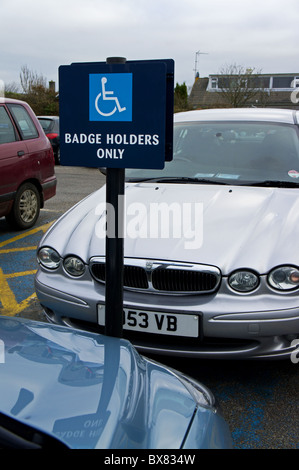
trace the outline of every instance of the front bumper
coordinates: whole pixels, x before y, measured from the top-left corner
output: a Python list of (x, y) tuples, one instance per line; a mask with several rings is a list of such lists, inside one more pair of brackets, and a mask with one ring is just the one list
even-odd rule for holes
[[(262, 282), (257, 295), (233, 295), (223, 283), (217, 294), (204, 296), (168, 296), (143, 294), (124, 291), (124, 305), (133, 308), (179, 313), (184, 312), (200, 316), (201, 337), (189, 339), (123, 330), (123, 336), (128, 339), (143, 353), (174, 355), (201, 358), (234, 359), (287, 359), (295, 348), (290, 346), (292, 341), (299, 336), (299, 299), (297, 294), (287, 296), (268, 292)], [(97, 304), (106, 302), (104, 286), (89, 277), (83, 278), (79, 281), (63, 277), (58, 273), (48, 273), (40, 268), (36, 276), (35, 285), (38, 298), (49, 320), (53, 322), (78, 328), (103, 332), (103, 328), (98, 325)]]

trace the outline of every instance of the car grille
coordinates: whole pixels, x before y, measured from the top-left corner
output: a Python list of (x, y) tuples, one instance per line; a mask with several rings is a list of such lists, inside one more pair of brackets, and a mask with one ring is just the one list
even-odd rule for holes
[[(170, 263), (163, 261), (150, 261), (127, 258), (124, 261), (124, 287), (131, 290), (148, 291), (158, 293), (187, 294), (210, 293), (215, 291), (218, 287), (221, 279), (221, 275), (219, 269), (213, 266), (209, 266), (197, 264), (177, 263)], [(105, 283), (105, 257), (97, 257), (90, 260), (90, 267), (91, 273), (96, 281)]]

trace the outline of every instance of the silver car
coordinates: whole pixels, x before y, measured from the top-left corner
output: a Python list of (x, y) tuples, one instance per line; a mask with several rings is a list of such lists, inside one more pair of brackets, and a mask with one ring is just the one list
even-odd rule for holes
[[(126, 170), (124, 256), (124, 336), (132, 341), (141, 352), (204, 358), (288, 358), (295, 347), (299, 333), (299, 151), (298, 127), (299, 113), (291, 110), (259, 109), (252, 108), (192, 111), (175, 115), (173, 162), (167, 162), (163, 170)], [(105, 328), (105, 232), (106, 222), (105, 187), (86, 198), (60, 218), (42, 239), (38, 251), (39, 268), (36, 278), (36, 294), (50, 321), (83, 329)]]

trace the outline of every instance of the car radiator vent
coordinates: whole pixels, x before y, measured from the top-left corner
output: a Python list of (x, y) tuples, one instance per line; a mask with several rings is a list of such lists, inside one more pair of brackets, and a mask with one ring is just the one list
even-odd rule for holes
[[(198, 264), (176, 263), (172, 263), (161, 261), (151, 261), (129, 258), (125, 258), (124, 263), (124, 288), (132, 290), (143, 291), (165, 294), (169, 293), (174, 294), (189, 294), (212, 293), (218, 288), (221, 278), (221, 274), (219, 269), (213, 266), (202, 265)], [(90, 270), (93, 277), (98, 282), (105, 283), (105, 257), (97, 257), (90, 260)]]
[[(140, 267), (136, 266), (130, 266), (124, 265), (124, 287), (130, 287), (140, 289), (148, 289), (148, 283), (146, 273), (144, 269)], [(91, 271), (93, 276), (96, 280), (101, 282), (105, 282), (105, 263), (98, 263), (94, 262), (91, 266)]]
[(214, 289), (217, 283), (217, 278), (212, 274), (186, 270), (166, 269), (160, 269), (158, 268), (152, 272), (152, 282), (154, 289), (164, 291), (189, 291), (193, 292), (200, 291), (209, 291)]

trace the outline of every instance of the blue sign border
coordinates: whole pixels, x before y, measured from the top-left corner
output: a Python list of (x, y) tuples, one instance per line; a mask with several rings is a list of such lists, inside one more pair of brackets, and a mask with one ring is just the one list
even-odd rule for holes
[[(173, 96), (174, 62), (170, 59), (165, 60), (133, 61), (122, 64), (109, 64), (102, 62), (73, 64), (59, 67), (60, 117), (61, 164), (75, 166), (119, 168), (139, 168), (160, 169), (164, 167), (165, 160), (170, 160), (172, 156), (173, 118)], [(100, 78), (108, 78), (106, 92), (110, 93), (109, 99), (113, 100), (119, 93), (129, 97), (128, 89), (124, 92), (115, 92), (111, 79), (113, 74), (117, 78), (126, 75), (131, 80), (132, 106), (126, 121), (120, 121), (121, 113), (114, 113), (119, 120), (108, 119), (90, 121), (89, 105), (90, 101), (90, 88), (89, 81), (91, 75), (96, 75)], [(111, 106), (108, 110), (113, 110), (112, 102), (106, 103), (101, 102), (101, 106), (105, 104)], [(102, 95), (99, 89), (100, 99)]]

